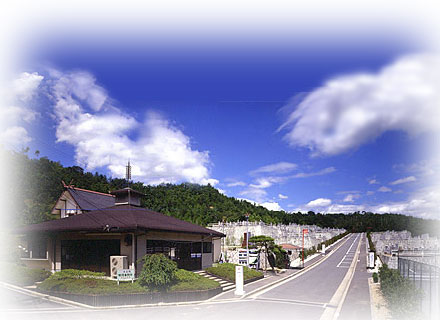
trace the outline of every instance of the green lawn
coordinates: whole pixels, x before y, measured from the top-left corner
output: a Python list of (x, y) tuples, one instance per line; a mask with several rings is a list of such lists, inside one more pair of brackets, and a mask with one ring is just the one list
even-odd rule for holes
[[(117, 281), (105, 279), (102, 273), (96, 273), (88, 271), (74, 270), (64, 270), (54, 274), (39, 285), (38, 289), (45, 292), (64, 292), (80, 294), (121, 294), (142, 293), (151, 292), (148, 288), (140, 285), (136, 280), (134, 283), (128, 282), (121, 282), (118, 286)], [(169, 289), (168, 291), (191, 291), (212, 289), (219, 287), (219, 283), (201, 276), (189, 271), (179, 269), (176, 273), (176, 280)]]
[[(220, 264), (216, 265), (218, 266), (211, 267), (206, 269), (206, 272), (234, 282), (235, 282), (235, 264), (227, 263), (224, 263)], [(251, 279), (263, 276), (262, 272), (251, 269), (245, 266), (243, 266), (244, 275), (244, 279), (245, 281)]]

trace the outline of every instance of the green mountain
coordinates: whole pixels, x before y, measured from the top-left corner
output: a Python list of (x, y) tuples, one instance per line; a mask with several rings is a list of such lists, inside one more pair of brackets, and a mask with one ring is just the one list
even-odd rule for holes
[[(146, 195), (142, 201), (142, 206), (169, 215), (188, 221), (203, 225), (220, 221), (242, 221), (246, 219), (245, 213), (250, 213), (249, 220), (285, 224), (293, 223), (304, 224), (314, 224), (323, 227), (341, 228), (358, 232), (362, 231), (409, 230), (415, 235), (423, 233), (440, 234), (440, 221), (423, 219), (397, 214), (377, 214), (369, 212), (356, 212), (349, 214), (322, 214), (313, 212), (301, 213), (290, 213), (283, 211), (272, 211), (245, 201), (226, 196), (210, 185), (204, 186), (194, 184), (184, 183), (178, 185), (170, 184), (164, 184), (156, 186), (144, 185), (141, 181), (131, 184), (132, 188), (142, 192)], [(55, 202), (63, 190), (62, 181), (80, 188), (103, 192), (119, 189), (127, 186), (125, 179), (111, 178), (101, 174), (88, 172), (77, 166), (65, 167), (58, 162), (52, 161), (45, 157), (30, 159), (26, 152), (7, 154), (15, 166), (12, 166), (14, 181), (11, 191), (17, 211), (15, 224), (28, 224), (53, 219), (49, 214)]]

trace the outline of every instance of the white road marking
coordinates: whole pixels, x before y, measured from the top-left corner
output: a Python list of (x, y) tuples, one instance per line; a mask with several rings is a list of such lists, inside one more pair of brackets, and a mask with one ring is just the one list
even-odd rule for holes
[(358, 234), (347, 251), (346, 253), (336, 267), (339, 268), (342, 263), (351, 263), (351, 261), (346, 261), (344, 260), (348, 257), (349, 258), (355, 257), (353, 256), (357, 253), (355, 252), (350, 253), (350, 251), (352, 248), (354, 244), (357, 240), (359, 236), (359, 234)]
[(348, 240), (352, 238), (353, 234), (348, 237), (342, 243), (328, 254), (322, 259), (314, 264), (310, 266), (305, 268), (303, 272), (299, 272), (292, 275), (292, 276), (273, 285), (271, 284), (267, 285), (267, 288), (264, 289), (255, 293), (249, 293), (251, 294), (244, 296), (247, 298), (255, 298), (271, 290), (275, 289), (275, 288), (293, 280), (303, 275), (307, 272), (313, 269), (325, 261), (336, 252), (338, 252), (339, 248), (343, 246)]
[[(352, 261), (350, 267), (341, 283), (333, 296), (330, 301), (330, 305), (337, 306), (336, 310), (334, 307), (330, 308), (325, 308), (324, 312), (321, 316), (320, 320), (334, 320), (338, 319), (341, 310), (350, 286), (352, 280), (354, 276), (357, 264), (358, 256), (356, 255)], [(356, 253), (360, 253), (359, 249), (362, 241), (360, 240), (356, 249)]]
[(295, 300), (287, 299), (269, 298), (258, 298), (254, 300), (260, 302), (269, 302), (284, 303), (300, 305), (307, 306), (325, 308), (328, 304), (329, 303), (319, 302), (307, 301)]

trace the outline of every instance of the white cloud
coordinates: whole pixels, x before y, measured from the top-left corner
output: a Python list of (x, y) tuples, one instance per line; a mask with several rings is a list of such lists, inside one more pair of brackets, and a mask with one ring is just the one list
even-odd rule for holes
[(260, 202), (265, 202), (266, 199), (267, 201), (267, 192), (263, 189), (250, 187), (240, 192), (239, 195), (249, 198), (254, 199), (250, 201), (252, 201), (262, 203)]
[(360, 194), (347, 194), (345, 198), (344, 197), (343, 202), (351, 202), (349, 203), (356, 201), (354, 200), (360, 198)]
[(260, 178), (256, 180), (256, 184), (250, 184), (250, 187), (255, 188), (264, 188), (262, 189), (272, 186), (273, 182), (271, 182), (269, 178)]
[(317, 172), (305, 173), (299, 173), (292, 176), (290, 177), (293, 178), (305, 178), (315, 176), (319, 176), (324, 175), (335, 172), (337, 170), (333, 167), (328, 167)]
[(331, 199), (323, 198), (319, 198), (314, 200), (313, 200), (308, 203), (307, 203), (306, 207), (313, 208), (318, 207), (322, 207), (329, 206), (332, 202), (332, 200)]
[(355, 74), (336, 77), (328, 81), (323, 85), (305, 96), (285, 122), (280, 128), (289, 130), (285, 137), (290, 145), (306, 147), (310, 149), (313, 155), (321, 154), (328, 155), (339, 154), (373, 140), (385, 132), (391, 130), (401, 130), (411, 134), (417, 134), (425, 132), (435, 132), (439, 131), (440, 115), (440, 57), (435, 55), (420, 54), (403, 57), (374, 74)]
[(36, 73), (31, 73), (23, 72), (7, 86), (0, 88), (0, 93), (5, 101), (5, 105), (0, 106), (0, 143), (4, 146), (15, 149), (20, 148), (24, 148), (32, 139), (28, 132), (27, 126), (34, 121), (39, 115), (38, 111), (33, 110), (31, 100), (36, 94), (39, 86), (44, 77)]
[[(130, 158), (132, 165), (132, 174), (134, 179), (139, 179), (148, 184), (171, 183), (182, 181), (196, 183), (216, 185), (219, 181), (209, 177), (210, 158), (207, 151), (200, 152), (191, 148), (191, 141), (183, 132), (172, 125), (162, 116), (152, 111), (148, 112), (144, 121), (140, 122), (131, 116), (125, 114), (119, 109), (113, 105), (105, 90), (97, 85), (93, 76), (85, 72), (76, 72), (68, 73), (52, 72), (53, 80), (49, 83), (54, 105), (54, 113), (57, 123), (56, 132), (57, 142), (65, 142), (75, 146), (76, 161), (90, 170), (100, 167), (106, 167), (113, 176), (124, 177), (126, 163)], [(133, 133), (138, 138), (132, 138)]]
[(374, 194), (376, 192), (372, 191), (367, 191), (366, 195), (367, 194), (369, 196)]
[(269, 210), (275, 211), (279, 211), (284, 210), (277, 202), (269, 201), (263, 202), (259, 202), (252, 200), (251, 200), (244, 198), (238, 198), (238, 200), (243, 200), (255, 205), (264, 207)]
[(260, 178), (256, 179), (256, 184), (250, 184), (249, 186), (252, 188), (260, 188), (262, 189), (270, 187), (274, 184), (277, 183), (281, 183), (289, 179), (289, 177), (263, 177), (265, 178)]
[(376, 179), (372, 179), (367, 182), (370, 184), (379, 184), (379, 183)]
[(417, 180), (416, 177), (412, 176), (407, 176), (409, 177), (402, 178), (394, 181), (389, 184), (391, 185), (395, 185), (411, 182), (413, 182)]
[(434, 185), (422, 189), (411, 195), (408, 200), (399, 202), (388, 202), (381, 204), (375, 206), (371, 208), (371, 211), (381, 213), (398, 213), (421, 217), (424, 218), (433, 218), (438, 219), (440, 211), (440, 189), (439, 185)]
[(268, 173), (269, 174), (281, 174), (289, 172), (297, 168), (297, 165), (293, 163), (287, 162), (280, 162), (273, 164), (264, 166), (250, 172), (251, 175), (264, 174)]
[(5, 106), (7, 107), (0, 108), (0, 116), (8, 121), (10, 125), (11, 123), (16, 124), (22, 121), (26, 123), (30, 123), (34, 121), (38, 117), (39, 113), (26, 107), (22, 106)]
[(281, 199), (288, 199), (288, 196), (287, 195), (279, 194), (278, 193), (278, 198)]
[[(397, 164), (393, 166), (393, 169), (400, 171), (416, 173), (424, 177), (434, 175), (435, 173), (434, 167), (438, 166), (437, 161), (437, 156), (434, 156), (435, 160), (426, 160), (426, 159), (416, 163), (406, 164)], [(438, 139), (436, 139), (437, 143)]]
[(377, 191), (382, 192), (390, 192), (393, 190), (385, 186), (381, 186)]
[(34, 73), (22, 72), (18, 78), (13, 81), (12, 88), (14, 97), (19, 100), (26, 102), (30, 100), (34, 95), (36, 91), (44, 77), (35, 72)]
[(22, 148), (26, 147), (26, 144), (30, 142), (32, 140), (29, 136), (27, 131), (25, 128), (16, 126), (6, 128), (3, 132), (0, 133), (0, 144), (9, 148), (17, 149), (18, 148)]
[(242, 186), (246, 186), (246, 183), (241, 181), (235, 181), (237, 182), (232, 182), (227, 184), (228, 187), (235, 187)]
[(259, 204), (260, 205), (268, 209), (269, 210), (275, 211), (279, 211), (283, 210), (281, 206), (276, 202), (264, 202)]

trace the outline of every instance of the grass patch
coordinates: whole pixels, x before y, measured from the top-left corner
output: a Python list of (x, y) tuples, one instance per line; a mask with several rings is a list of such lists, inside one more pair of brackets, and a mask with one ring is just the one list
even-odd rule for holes
[(42, 281), (48, 278), (52, 273), (48, 271), (41, 269), (34, 269), (19, 265), (11, 263), (2, 263), (1, 266), (0, 279), (5, 282), (16, 285), (23, 286), (27, 286), (32, 285), (36, 282)]
[[(129, 282), (120, 282), (119, 286), (116, 281), (106, 279), (103, 273), (92, 272), (90, 271), (68, 269), (55, 273), (37, 286), (39, 290), (45, 292), (59, 292), (79, 294), (124, 294), (143, 293), (157, 291), (141, 285), (137, 280), (133, 283)], [(168, 289), (169, 292), (178, 291), (187, 291), (206, 290), (219, 287), (219, 283), (201, 276), (189, 271), (178, 269), (175, 274), (176, 278)]]
[[(223, 263), (213, 267), (208, 268), (207, 267), (206, 272), (220, 277), (226, 279), (230, 281), (235, 282), (235, 268), (236, 264), (228, 263)], [(263, 276), (263, 273), (259, 271), (243, 266), (244, 279), (245, 281), (251, 279)]]
[(105, 277), (105, 273), (95, 272), (85, 270), (68, 269), (55, 273), (37, 286), (39, 290), (47, 292), (60, 292), (80, 294), (116, 294), (139, 293), (144, 293), (149, 291), (137, 283), (125, 282), (120, 282), (119, 286), (116, 281), (109, 280)]
[(140, 286), (136, 281), (135, 283), (127, 282), (120, 282), (119, 286), (116, 281), (96, 278), (74, 278), (56, 279), (48, 278), (38, 286), (38, 289), (47, 292), (59, 292), (81, 294), (119, 294), (142, 293), (148, 292), (147, 288)]
[(176, 283), (171, 286), (170, 291), (187, 291), (204, 290), (213, 289), (218, 287), (221, 285), (216, 281), (212, 280), (189, 271), (180, 269), (176, 273)]

